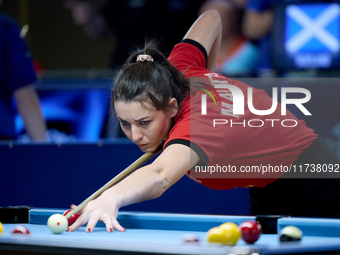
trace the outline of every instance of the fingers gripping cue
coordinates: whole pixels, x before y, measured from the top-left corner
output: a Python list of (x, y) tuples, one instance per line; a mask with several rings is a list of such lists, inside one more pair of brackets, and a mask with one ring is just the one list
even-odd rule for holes
[(94, 199), (100, 195), (109, 188), (119, 182), (132, 173), (141, 166), (157, 154), (162, 150), (162, 144), (153, 152), (148, 152), (143, 155), (134, 162), (120, 173), (103, 186), (98, 190), (90, 196), (79, 205), (66, 215), (65, 214), (66, 219), (68, 219), (73, 215), (83, 209), (87, 204), (89, 202)]

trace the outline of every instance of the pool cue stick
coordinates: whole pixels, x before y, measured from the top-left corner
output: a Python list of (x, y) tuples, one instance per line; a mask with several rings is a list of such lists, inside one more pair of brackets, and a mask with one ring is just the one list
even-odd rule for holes
[(75, 208), (69, 213), (65, 215), (66, 219), (68, 219), (73, 215), (82, 209), (87, 205), (87, 203), (94, 199), (100, 195), (109, 188), (111, 187), (132, 173), (141, 166), (161, 151), (163, 143), (153, 152), (148, 152), (143, 155), (117, 175), (107, 183), (94, 193), (85, 200), (79, 205)]

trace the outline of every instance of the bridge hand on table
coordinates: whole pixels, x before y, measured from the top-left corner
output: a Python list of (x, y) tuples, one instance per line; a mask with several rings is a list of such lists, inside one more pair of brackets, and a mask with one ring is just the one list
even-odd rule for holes
[[(118, 213), (118, 209), (119, 209), (114, 201), (111, 199), (113, 198), (107, 199), (104, 193), (96, 199), (89, 202), (84, 209), (80, 211), (80, 216), (66, 231), (73, 231), (77, 229), (87, 223), (86, 230), (88, 233), (92, 232), (99, 220), (105, 223), (108, 232), (113, 232), (115, 228), (119, 231), (125, 231), (126, 229), (121, 226), (117, 220)], [(74, 209), (77, 205), (71, 205), (71, 208)]]

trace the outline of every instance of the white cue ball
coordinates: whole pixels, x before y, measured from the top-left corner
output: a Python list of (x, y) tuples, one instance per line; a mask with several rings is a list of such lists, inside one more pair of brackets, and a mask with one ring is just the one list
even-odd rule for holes
[(52, 233), (56, 234), (60, 234), (64, 232), (68, 227), (68, 221), (65, 216), (64, 216), (60, 214), (54, 214), (50, 216), (47, 222), (48, 227)]

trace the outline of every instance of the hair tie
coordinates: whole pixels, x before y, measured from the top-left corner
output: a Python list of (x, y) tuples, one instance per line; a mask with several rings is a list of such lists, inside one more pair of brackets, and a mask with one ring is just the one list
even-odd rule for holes
[(152, 55), (138, 55), (137, 58), (137, 60), (135, 61), (140, 62), (148, 61), (150, 62), (154, 62), (154, 59), (150, 56)]

